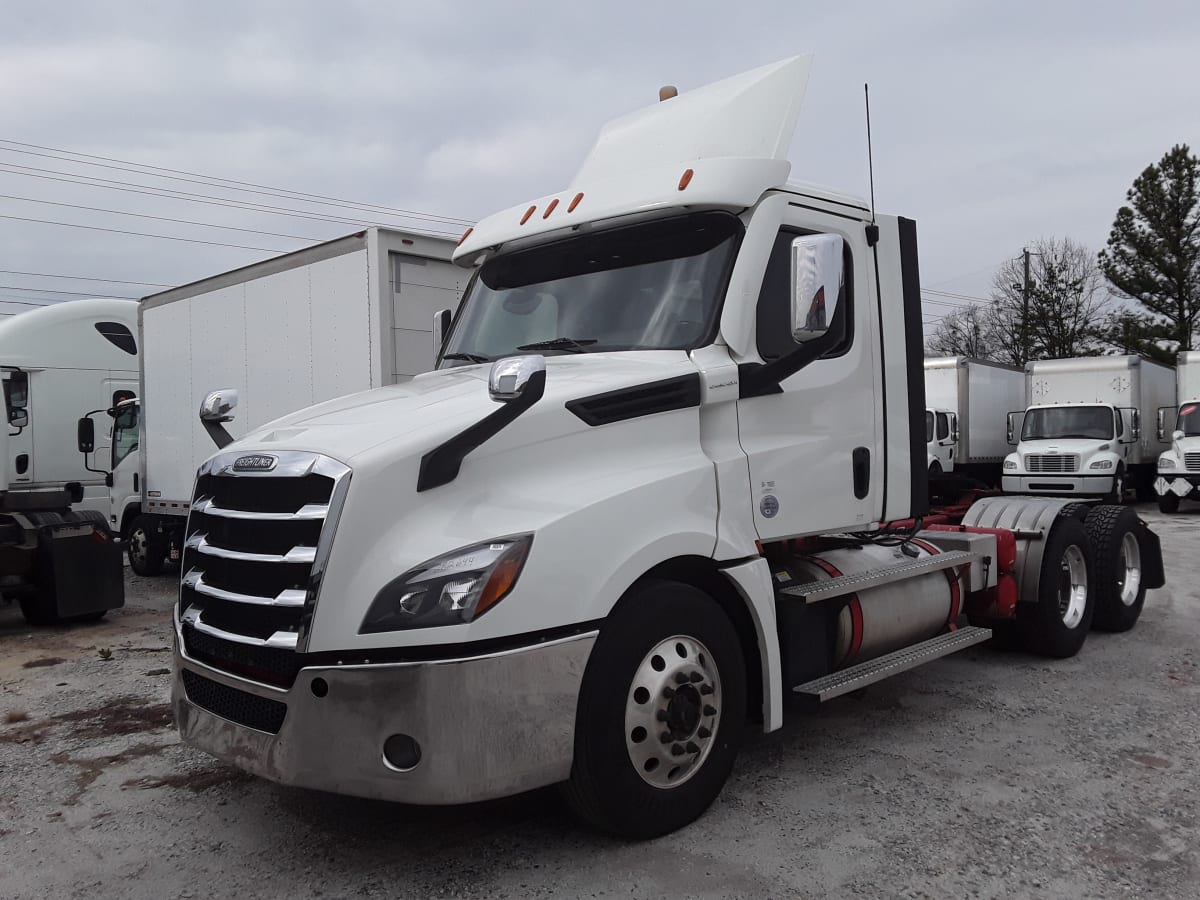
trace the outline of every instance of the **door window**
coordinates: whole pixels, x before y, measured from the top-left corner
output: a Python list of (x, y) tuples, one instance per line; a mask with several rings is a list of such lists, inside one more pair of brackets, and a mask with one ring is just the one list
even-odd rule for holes
[(947, 439), (950, 434), (950, 429), (949, 420), (947, 414), (940, 412), (936, 414), (936, 436), (939, 441)]
[(931, 411), (926, 411), (925, 418), (926, 444), (932, 442), (934, 438), (934, 415)]
[(136, 404), (124, 408), (119, 412), (114, 420), (114, 431), (112, 447), (112, 466), (113, 470), (126, 456), (138, 449), (139, 441), (139, 408)]

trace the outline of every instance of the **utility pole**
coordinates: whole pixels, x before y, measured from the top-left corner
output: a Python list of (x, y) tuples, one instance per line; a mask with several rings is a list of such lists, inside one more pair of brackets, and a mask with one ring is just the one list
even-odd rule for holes
[(1023, 248), (1023, 265), (1024, 271), (1022, 313), (1022, 353), (1025, 363), (1029, 362), (1030, 353), (1029, 340), (1029, 305), (1031, 290), (1030, 259), (1031, 254), (1027, 248)]

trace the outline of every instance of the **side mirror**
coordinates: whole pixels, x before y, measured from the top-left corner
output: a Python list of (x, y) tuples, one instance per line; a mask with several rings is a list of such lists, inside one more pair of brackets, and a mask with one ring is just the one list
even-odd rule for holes
[(1166, 426), (1165, 422), (1166, 416), (1166, 408), (1159, 408), (1157, 411), (1156, 421), (1157, 435), (1158, 442), (1165, 442), (1166, 438)]
[(960, 439), (959, 423), (956, 415), (951, 418), (951, 438), (953, 443), (957, 444)]
[(844, 257), (843, 239), (838, 235), (821, 234), (798, 237), (791, 244), (791, 310), (792, 336), (796, 343), (803, 344), (824, 336), (828, 331), (836, 312), (844, 281), (843, 261)]
[(236, 389), (225, 389), (209, 393), (205, 398), (200, 407), (199, 414), (200, 419), (205, 422), (221, 423), (230, 421), (234, 418), (233, 411), (236, 407), (238, 402), (238, 393)]
[(93, 452), (95, 445), (94, 422), (90, 417), (85, 416), (79, 419), (77, 425), (77, 437), (78, 451), (82, 454), (88, 454)]
[(9, 424), (15, 428), (21, 429), (28, 425), (28, 412), (26, 408), (22, 407), (9, 410), (8, 417)]
[(1185, 433), (1181, 430), (1175, 430), (1172, 435), (1172, 441), (1177, 442), (1181, 440), (1185, 437)]
[(1134, 443), (1141, 439), (1140, 410), (1136, 409), (1132, 409), (1132, 439)]
[(1016, 439), (1018, 431), (1017, 419), (1022, 413), (1010, 412), (1007, 417), (1007, 433), (1006, 431), (1007, 443), (1011, 446), (1016, 446), (1020, 442)]
[(433, 316), (432, 339), (434, 357), (435, 361), (440, 354), (451, 323), (452, 315), (450, 309), (443, 309), (435, 312)]
[(521, 397), (536, 378), (545, 379), (545, 361), (542, 355), (524, 355), (497, 360), (492, 366), (489, 377), (489, 394), (494, 401), (503, 403), (512, 401)]

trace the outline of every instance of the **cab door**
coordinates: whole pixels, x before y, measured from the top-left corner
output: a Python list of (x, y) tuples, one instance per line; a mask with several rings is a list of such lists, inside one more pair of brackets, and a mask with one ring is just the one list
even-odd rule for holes
[(806, 209), (802, 228), (797, 209), (790, 208), (774, 241), (757, 304), (756, 319), (757, 349), (761, 358), (768, 362), (796, 349), (791, 318), (792, 244), (797, 237), (813, 233), (815, 227), (844, 239), (842, 281), (837, 304), (846, 306), (847, 330), (840, 345), (781, 382), (782, 391), (738, 400), (739, 435), (748, 460), (753, 498), (753, 517), (761, 541), (870, 524), (882, 515), (882, 466), (877, 449), (877, 431), (881, 426), (879, 377), (869, 300), (870, 276), (861, 223)]

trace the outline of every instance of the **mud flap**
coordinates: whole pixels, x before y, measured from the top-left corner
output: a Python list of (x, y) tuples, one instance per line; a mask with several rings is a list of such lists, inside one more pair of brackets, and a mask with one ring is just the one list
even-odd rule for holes
[(1148, 526), (1145, 522), (1139, 519), (1139, 525), (1138, 534), (1142, 556), (1142, 578), (1147, 588), (1155, 589), (1165, 587), (1165, 574), (1160, 539)]
[(38, 528), (35, 570), (35, 590), (37, 608), (57, 620), (62, 620), (91, 615), (124, 606), (124, 586), (121, 550), (105, 526), (86, 520), (43, 525)]

